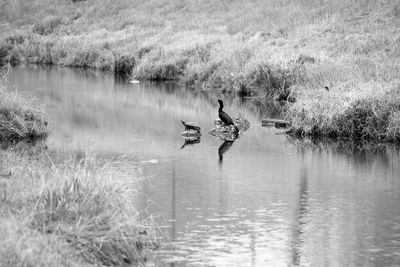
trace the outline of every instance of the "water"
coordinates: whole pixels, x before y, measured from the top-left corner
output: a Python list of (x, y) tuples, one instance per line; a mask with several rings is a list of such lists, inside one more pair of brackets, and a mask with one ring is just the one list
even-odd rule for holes
[[(400, 153), (395, 149), (360, 152), (326, 146), (328, 149), (305, 148), (305, 144), (295, 145), (282, 135), (276, 135), (274, 129), (261, 127), (260, 118), (276, 115), (271, 111), (254, 106), (250, 101), (226, 100), (226, 110), (229, 114), (247, 118), (251, 124), (251, 128), (232, 144), (225, 145), (221, 161), (218, 151), (223, 142), (206, 133), (214, 127), (213, 121), (217, 116), (217, 96), (187, 90), (171, 83), (156, 85), (148, 83), (130, 84), (104, 73), (57, 68), (19, 67), (12, 70), (10, 82), (45, 105), (53, 129), (47, 142), (51, 154), (61, 159), (66, 155), (79, 154), (88, 150), (111, 160), (114, 156), (129, 155), (143, 163), (144, 174), (149, 178), (141, 182), (136, 202), (139, 209), (155, 217), (169, 242), (159, 250), (156, 261), (158, 265), (188, 266), (397, 266), (400, 262)], [(203, 132), (200, 143), (188, 145), (181, 149), (183, 144), (181, 119), (199, 123)]]

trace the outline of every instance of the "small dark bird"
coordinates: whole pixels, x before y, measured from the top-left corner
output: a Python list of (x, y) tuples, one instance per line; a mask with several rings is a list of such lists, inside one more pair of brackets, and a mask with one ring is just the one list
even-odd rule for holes
[(329, 88), (330, 87), (326, 86), (324, 87), (326, 91), (329, 91)]
[(198, 132), (199, 133), (200, 133), (201, 129), (199, 125), (197, 123), (191, 122), (186, 122), (182, 120), (181, 121), (184, 126), (185, 126), (185, 130), (188, 131), (193, 130)]
[(219, 108), (218, 113), (219, 117), (224, 124), (227, 125), (234, 125), (236, 129), (238, 129), (232, 119), (227, 113), (223, 111), (223, 106), (224, 108), (223, 101), (219, 99), (218, 98)]

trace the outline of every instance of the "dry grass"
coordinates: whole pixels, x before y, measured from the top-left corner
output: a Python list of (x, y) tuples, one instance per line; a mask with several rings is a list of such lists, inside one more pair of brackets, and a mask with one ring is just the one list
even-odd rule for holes
[(83, 264), (75, 254), (76, 254), (63, 240), (56, 236), (44, 235), (34, 230), (27, 226), (27, 222), (18, 217), (10, 216), (9, 218), (1, 219), (0, 233), (2, 237), (0, 244), (0, 265), (5, 267), (40, 266), (82, 266)]
[(47, 122), (45, 120), (42, 108), (37, 106), (30, 100), (26, 97), (23, 96), (15, 90), (11, 90), (4, 85), (0, 85), (0, 142), (13, 142), (23, 140), (32, 140), (45, 137), (47, 136), (48, 132)]
[(357, 85), (352, 84), (342, 88), (337, 88), (337, 92), (327, 92), (315, 93), (314, 97), (308, 96), (304, 96), (297, 102), (290, 106), (286, 116), (292, 121), (296, 135), (309, 136), (344, 137), (349, 139), (378, 140), (392, 142), (400, 142), (400, 112), (400, 84), (395, 82), (384, 86), (380, 83), (364, 84), (365, 88), (357, 88)]
[(20, 151), (3, 153), (1, 159), (3, 168), (10, 168), (12, 175), (7, 179), (3, 179), (0, 212), (2, 240), (0, 244), (0, 266), (79, 266), (86, 265), (107, 266), (144, 263), (148, 252), (156, 247), (155, 229), (151, 220), (143, 220), (133, 206), (133, 199), (137, 174), (131, 163), (118, 162), (110, 163), (102, 163), (91, 156), (78, 160), (73, 160), (61, 165), (55, 165), (46, 157), (46, 152), (39, 148), (23, 147)]

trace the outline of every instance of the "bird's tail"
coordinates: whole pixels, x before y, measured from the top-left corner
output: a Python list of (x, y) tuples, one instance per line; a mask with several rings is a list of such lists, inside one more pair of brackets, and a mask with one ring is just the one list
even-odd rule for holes
[(182, 124), (186, 126), (185, 121), (181, 120)]

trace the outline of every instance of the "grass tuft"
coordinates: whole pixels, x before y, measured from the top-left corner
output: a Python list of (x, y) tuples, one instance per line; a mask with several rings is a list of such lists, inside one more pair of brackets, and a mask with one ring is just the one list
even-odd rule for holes
[(130, 76), (135, 66), (136, 60), (134, 56), (127, 54), (118, 54), (114, 55), (114, 73), (120, 75), (125, 76)]
[(44, 117), (44, 114), (41, 108), (36, 106), (30, 101), (14, 90), (7, 89), (5, 86), (0, 86), (0, 142), (13, 142), (23, 140), (31, 140), (46, 137), (48, 133), (47, 123)]
[[(7, 226), (0, 227), (0, 231), (11, 231), (0, 244), (0, 263), (7, 262), (9, 266), (25, 266), (30, 263), (36, 266), (81, 266), (86, 264), (105, 266), (142, 264), (150, 252), (158, 246), (154, 225), (151, 219), (142, 219), (139, 212), (134, 208), (135, 184), (138, 181), (136, 167), (132, 167), (132, 162), (121, 162), (105, 163), (87, 156), (78, 161), (73, 160), (61, 165), (54, 165), (48, 158), (45, 151), (41, 150), (28, 156), (20, 154), (15, 149), (2, 155), (1, 160), (7, 163), (3, 165), (12, 169), (12, 186), (6, 181), (3, 187), (0, 210), (0, 218)], [(30, 254), (29, 247), (33, 249), (36, 253)], [(13, 221), (19, 222), (10, 229)], [(24, 248), (19, 244), (24, 239)], [(43, 252), (37, 251), (40, 247)]]
[(153, 50), (146, 54), (146, 56), (137, 64), (133, 70), (133, 77), (137, 79), (146, 80), (162, 81), (169, 80), (176, 80), (180, 79), (183, 75), (187, 64), (187, 59), (178, 56), (176, 57), (167, 57), (163, 51), (158, 49), (159, 50)]
[(63, 20), (61, 17), (57, 16), (49, 16), (45, 18), (44, 18), (42, 22), (34, 25), (32, 31), (33, 29), (33, 32), (38, 34), (41, 35), (48, 35), (53, 33), (57, 27), (63, 24)]
[(296, 103), (290, 107), (287, 114), (287, 118), (291, 118), (294, 128), (294, 134), (302, 136), (311, 136), (342, 137), (354, 140), (378, 140), (392, 142), (400, 142), (400, 116), (400, 92), (397, 87), (389, 89), (380, 89), (376, 88), (374, 92), (366, 96), (360, 97), (357, 93), (348, 98), (332, 97), (327, 93), (318, 100), (312, 101), (307, 104), (304, 102)]
[(136, 218), (131, 216), (137, 212), (131, 207), (126, 205), (121, 198), (126, 190), (109, 184), (104, 184), (95, 176), (100, 176), (103, 170), (92, 170), (86, 166), (88, 162), (82, 162), (80, 166), (71, 170), (67, 170), (64, 179), (64, 184), (60, 186), (44, 188), (39, 196), (36, 209), (30, 226), (44, 234), (54, 234), (60, 236), (75, 249), (79, 251), (79, 255), (91, 264), (100, 263), (107, 266), (124, 264), (137, 262), (140, 251), (145, 246), (152, 247), (156, 245), (150, 239), (148, 234), (143, 234), (146, 225), (139, 225)]

